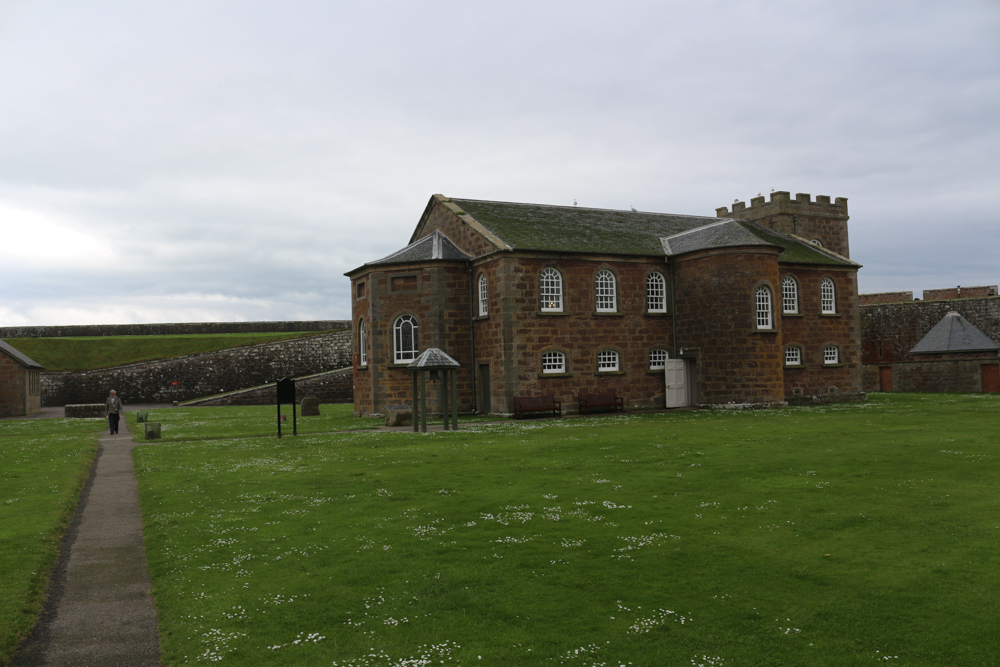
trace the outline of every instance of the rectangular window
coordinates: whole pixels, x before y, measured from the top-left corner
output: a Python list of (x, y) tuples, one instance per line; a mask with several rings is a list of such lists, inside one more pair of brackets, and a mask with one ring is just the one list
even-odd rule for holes
[(598, 372), (610, 372), (619, 370), (619, 355), (617, 351), (609, 350), (601, 351), (598, 355)]
[(365, 298), (366, 294), (366, 283), (363, 281), (357, 283), (356, 288), (356, 298), (361, 299)]
[(667, 350), (663, 349), (655, 349), (650, 351), (649, 356), (649, 370), (665, 370), (665, 362), (668, 357)]

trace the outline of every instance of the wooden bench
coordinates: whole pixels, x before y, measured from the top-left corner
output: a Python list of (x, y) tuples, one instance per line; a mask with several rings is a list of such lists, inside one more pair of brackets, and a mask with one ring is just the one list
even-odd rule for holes
[(552, 395), (534, 397), (518, 396), (513, 397), (514, 409), (515, 416), (519, 419), (523, 418), (524, 414), (530, 412), (555, 412), (557, 416), (561, 416), (561, 402), (555, 400)]
[(589, 411), (595, 408), (613, 408), (615, 412), (619, 411), (624, 412), (623, 398), (618, 396), (614, 391), (609, 392), (580, 392), (578, 396), (579, 407), (581, 414), (588, 414)]

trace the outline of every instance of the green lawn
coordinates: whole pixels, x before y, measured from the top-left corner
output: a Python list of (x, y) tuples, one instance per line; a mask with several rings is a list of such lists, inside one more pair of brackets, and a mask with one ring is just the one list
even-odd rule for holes
[(0, 420), (0, 665), (7, 665), (19, 641), (27, 635), (41, 610), (50, 573), (57, 559), (62, 538), (76, 505), (91, 462), (97, 450), (98, 440), (97, 432), (106, 425), (105, 420)]
[(9, 338), (4, 340), (41, 365), (48, 371), (81, 371), (94, 370), (126, 364), (214, 351), (236, 347), (318, 335), (326, 332), (282, 332), (260, 333), (111, 336), (48, 338)]

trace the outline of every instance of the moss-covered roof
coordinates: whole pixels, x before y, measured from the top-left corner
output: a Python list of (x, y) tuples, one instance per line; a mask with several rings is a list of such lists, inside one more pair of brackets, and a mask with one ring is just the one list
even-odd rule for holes
[[(719, 246), (722, 232), (733, 241), (727, 245), (776, 245), (784, 250), (778, 258), (782, 262), (832, 264), (849, 264), (804, 242), (771, 231), (754, 223), (699, 216), (490, 201), (452, 198), (450, 201), (515, 250), (651, 256), (662, 256), (666, 254), (662, 239), (713, 225), (714, 232), (687, 235), (670, 254), (702, 249), (695, 240), (701, 238), (711, 247)], [(733, 229), (737, 225), (747, 231)], [(732, 222), (718, 229), (719, 224)]]

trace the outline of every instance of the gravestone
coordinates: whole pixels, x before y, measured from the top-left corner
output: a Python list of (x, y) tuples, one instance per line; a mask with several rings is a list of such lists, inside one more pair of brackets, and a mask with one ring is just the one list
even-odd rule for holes
[(152, 439), (161, 439), (161, 423), (155, 422), (144, 422), (145, 432), (145, 437), (147, 440)]
[(412, 425), (413, 421), (413, 414), (410, 406), (404, 405), (392, 405), (387, 408), (386, 419), (386, 426), (405, 426)]
[(301, 416), (316, 416), (320, 415), (319, 406), (319, 399), (315, 397), (306, 397), (302, 399), (300, 406), (301, 408)]

